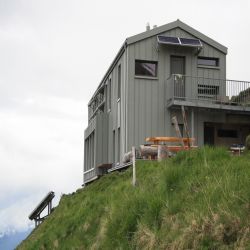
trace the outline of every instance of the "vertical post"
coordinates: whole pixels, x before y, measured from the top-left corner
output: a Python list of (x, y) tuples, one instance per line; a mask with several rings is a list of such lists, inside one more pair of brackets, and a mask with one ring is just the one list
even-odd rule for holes
[(161, 145), (158, 145), (157, 158), (158, 162), (159, 161), (163, 160), (161, 158)]
[(132, 150), (132, 155), (133, 169), (133, 176), (132, 185), (135, 186), (136, 184), (136, 166), (135, 165), (136, 161), (135, 148), (133, 145)]

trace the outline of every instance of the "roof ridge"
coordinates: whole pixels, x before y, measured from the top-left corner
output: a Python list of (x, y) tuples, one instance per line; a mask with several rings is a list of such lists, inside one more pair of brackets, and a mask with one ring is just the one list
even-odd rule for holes
[(209, 37), (197, 30), (183, 22), (178, 19), (177, 20), (158, 27), (152, 29), (127, 38), (126, 40), (128, 44), (132, 44), (139, 41), (162, 33), (167, 31), (178, 27), (209, 44), (219, 50), (225, 54), (227, 54), (227, 47), (226, 47), (218, 42)]

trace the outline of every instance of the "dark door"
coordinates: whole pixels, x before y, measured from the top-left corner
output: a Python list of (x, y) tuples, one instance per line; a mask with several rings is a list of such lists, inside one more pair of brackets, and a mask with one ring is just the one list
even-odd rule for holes
[(181, 98), (185, 97), (185, 81), (184, 77), (181, 76), (184, 75), (185, 75), (185, 57), (177, 56), (171, 56), (170, 69), (171, 76), (173, 74), (177, 74), (177, 76), (174, 76), (174, 82), (173, 80), (174, 88), (174, 97)]
[(205, 123), (204, 128), (204, 144), (208, 145), (212, 145), (210, 146), (214, 145), (214, 127), (211, 125), (206, 125)]

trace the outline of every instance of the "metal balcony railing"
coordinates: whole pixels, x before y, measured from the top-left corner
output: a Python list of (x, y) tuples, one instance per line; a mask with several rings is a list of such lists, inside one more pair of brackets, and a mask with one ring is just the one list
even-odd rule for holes
[(94, 117), (98, 110), (105, 102), (105, 96), (103, 92), (98, 92), (100, 93), (97, 93), (95, 97), (94, 96), (93, 100), (89, 106), (89, 121)]
[(221, 79), (217, 79), (198, 77), (194, 77), (183, 75), (173, 74), (167, 81), (165, 93), (168, 101), (177, 100), (193, 101), (206, 102), (218, 104), (233, 105), (250, 106), (250, 82), (244, 81), (229, 80)]

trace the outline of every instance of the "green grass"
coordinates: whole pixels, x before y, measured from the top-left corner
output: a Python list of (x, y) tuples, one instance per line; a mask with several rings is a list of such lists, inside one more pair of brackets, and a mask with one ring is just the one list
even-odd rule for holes
[(250, 249), (250, 155), (246, 154), (240, 157), (236, 156), (230, 156), (224, 148), (212, 148), (206, 147), (198, 150), (187, 152), (181, 152), (175, 157), (159, 163), (155, 162), (136, 161), (138, 183), (135, 188), (131, 185), (132, 177), (132, 172), (131, 168), (123, 172), (116, 172), (108, 175), (71, 195), (63, 195), (59, 205), (47, 220), (42, 223), (17, 249)]

